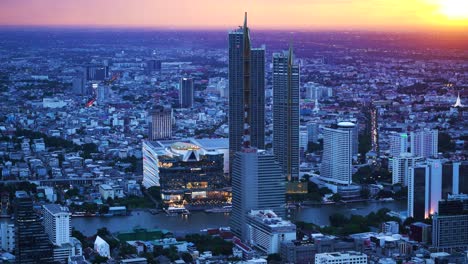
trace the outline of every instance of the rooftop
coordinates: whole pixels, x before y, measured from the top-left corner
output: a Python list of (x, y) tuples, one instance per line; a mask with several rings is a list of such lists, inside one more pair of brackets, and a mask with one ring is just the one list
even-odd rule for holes
[(45, 210), (51, 213), (51, 214), (64, 213), (69, 213), (69, 208), (64, 206), (61, 206), (57, 204), (47, 204), (43, 206)]

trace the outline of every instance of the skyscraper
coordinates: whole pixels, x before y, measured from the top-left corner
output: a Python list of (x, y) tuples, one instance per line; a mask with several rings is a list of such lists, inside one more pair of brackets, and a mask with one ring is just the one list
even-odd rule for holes
[(229, 139), (230, 163), (232, 163), (234, 154), (243, 148), (243, 144), (262, 149), (264, 148), (265, 124), (264, 118), (265, 96), (264, 88), (265, 84), (265, 49), (261, 48), (251, 49), (249, 30), (247, 26), (247, 12), (245, 15), (244, 25), (238, 29), (234, 30), (229, 33), (229, 68), (228, 72), (229, 78)]
[(285, 201), (285, 181), (279, 165), (275, 160), (274, 156), (265, 152), (264, 150), (248, 149), (235, 154), (232, 170), (232, 201), (233, 207), (231, 221), (231, 230), (242, 239), (246, 239), (247, 235), (247, 213), (252, 210), (272, 209), (279, 217), (285, 217), (285, 211), (284, 207)]
[(45, 232), (38, 215), (34, 212), (32, 199), (25, 191), (17, 191), (15, 194), (15, 241), (16, 246), (15, 251), (16, 262), (24, 264), (53, 263), (53, 258), (52, 245), (49, 241), (47, 234)]
[(299, 83), (300, 79), (299, 74), (299, 66), (294, 63), (292, 45), (288, 52), (278, 53), (273, 53), (273, 151), (277, 161), (278, 161), (284, 174), (288, 180), (298, 180), (299, 174)]
[(438, 211), (438, 203), (442, 198), (442, 162), (438, 159), (429, 159), (424, 163), (415, 164), (409, 171), (408, 184), (408, 216), (414, 218), (419, 221), (427, 218)]
[(106, 66), (91, 65), (86, 67), (85, 75), (85, 79), (88, 81), (104, 81), (109, 75), (109, 68), (110, 67)]
[(405, 153), (408, 152), (408, 135), (405, 133), (393, 133), (389, 135), (390, 149), (390, 156), (394, 157), (398, 157), (401, 153)]
[(172, 110), (170, 107), (160, 106), (158, 105), (149, 111), (149, 134), (148, 138), (152, 141), (162, 139), (170, 139), (172, 136)]
[(467, 200), (463, 201), (454, 199), (455, 200), (447, 200), (439, 202), (439, 207), (438, 214), (435, 214), (432, 218), (432, 245), (439, 250), (448, 250), (456, 248), (468, 250), (468, 210), (463, 206), (468, 202)]
[(411, 132), (410, 137), (410, 144), (411, 152), (414, 156), (418, 156), (426, 158), (432, 157), (436, 157), (438, 153), (438, 130), (430, 130), (424, 129), (426, 130), (415, 131), (417, 132)]
[(323, 179), (337, 184), (348, 185), (352, 183), (352, 130), (347, 130), (328, 128), (324, 128), (323, 133), (324, 148), (322, 158), (320, 174)]
[(179, 99), (179, 103), (181, 108), (191, 108), (193, 107), (194, 97), (194, 88), (193, 79), (191, 78), (181, 78), (180, 82)]
[(352, 148), (352, 155), (357, 157), (358, 152), (359, 140), (359, 128), (357, 124), (357, 123), (350, 122), (344, 121), (346, 122), (340, 122), (336, 125), (338, 125), (338, 129), (343, 130), (347, 130), (351, 131), (352, 135), (352, 140), (351, 144)]
[(392, 165), (392, 184), (400, 184), (403, 186), (407, 186), (408, 184), (408, 179), (409, 171), (416, 163), (417, 162), (424, 160), (423, 159), (419, 157), (415, 157), (410, 153), (400, 153), (397, 157), (393, 157), (391, 161)]
[(408, 215), (420, 220), (428, 217), (432, 214), (437, 213), (439, 200), (450, 198), (450, 194), (455, 195), (466, 193), (468, 187), (466, 183), (468, 182), (468, 164), (465, 162), (449, 162), (439, 159), (428, 159), (424, 162), (416, 163), (413, 167), (409, 169), (408, 186)]
[(57, 204), (48, 204), (44, 206), (44, 223), (45, 231), (48, 235), (51, 242), (55, 245), (59, 245), (65, 244), (70, 242), (71, 230), (71, 214), (68, 207), (61, 206)]

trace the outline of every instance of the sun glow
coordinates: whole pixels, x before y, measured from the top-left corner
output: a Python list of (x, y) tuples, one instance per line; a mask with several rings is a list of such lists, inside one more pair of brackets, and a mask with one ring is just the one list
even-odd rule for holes
[(448, 18), (448, 19), (453, 20), (463, 20), (468, 19), (468, 0), (439, 0), (439, 9), (440, 13)]

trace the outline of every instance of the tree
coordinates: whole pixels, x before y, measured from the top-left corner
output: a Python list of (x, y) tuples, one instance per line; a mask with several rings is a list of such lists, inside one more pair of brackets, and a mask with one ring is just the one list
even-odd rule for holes
[(268, 263), (280, 263), (282, 260), (281, 256), (279, 256), (281, 255), (276, 253), (274, 254), (269, 254), (267, 258)]
[(183, 261), (187, 263), (191, 263), (193, 262), (193, 258), (191, 254), (187, 252), (183, 252), (181, 256), (182, 260), (185, 260)]
[(110, 234), (109, 230), (105, 227), (103, 227), (97, 230), (97, 235), (103, 238), (104, 237), (109, 236)]
[(439, 132), (438, 135), (438, 148), (439, 152), (443, 152), (443, 153), (447, 152), (451, 152), (455, 151), (455, 144), (456, 143), (452, 142), (452, 137), (448, 134), (443, 132)]
[(128, 255), (137, 254), (137, 252), (136, 248), (132, 246), (127, 243), (124, 243), (120, 245), (119, 255), (123, 257), (124, 256)]
[(108, 259), (107, 257), (103, 257), (99, 255), (95, 256), (95, 257), (92, 263), (95, 264), (106, 263)]
[(331, 196), (332, 201), (337, 202), (341, 201), (342, 197), (339, 193), (336, 193)]

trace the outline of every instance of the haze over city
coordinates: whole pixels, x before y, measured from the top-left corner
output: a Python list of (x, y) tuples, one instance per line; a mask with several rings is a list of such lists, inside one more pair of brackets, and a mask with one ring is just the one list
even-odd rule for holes
[(468, 0), (171, 0), (0, 0), (0, 264), (408, 264), (468, 264), (468, 10)]
[(161, 0), (99, 0), (69, 0), (65, 1), (49, 0), (2, 0), (0, 4), (0, 25), (19, 26), (48, 26), (123, 27), (146, 27), (164, 29), (228, 29), (238, 23), (238, 14), (249, 11), (252, 28), (258, 29), (291, 29), (314, 30), (372, 30), (395, 31), (460, 31), (468, 29), (468, 2), (464, 0), (293, 0), (289, 1), (273, 0), (240, 1), (234, 0), (204, 0), (200, 1), (184, 0), (171, 1)]

